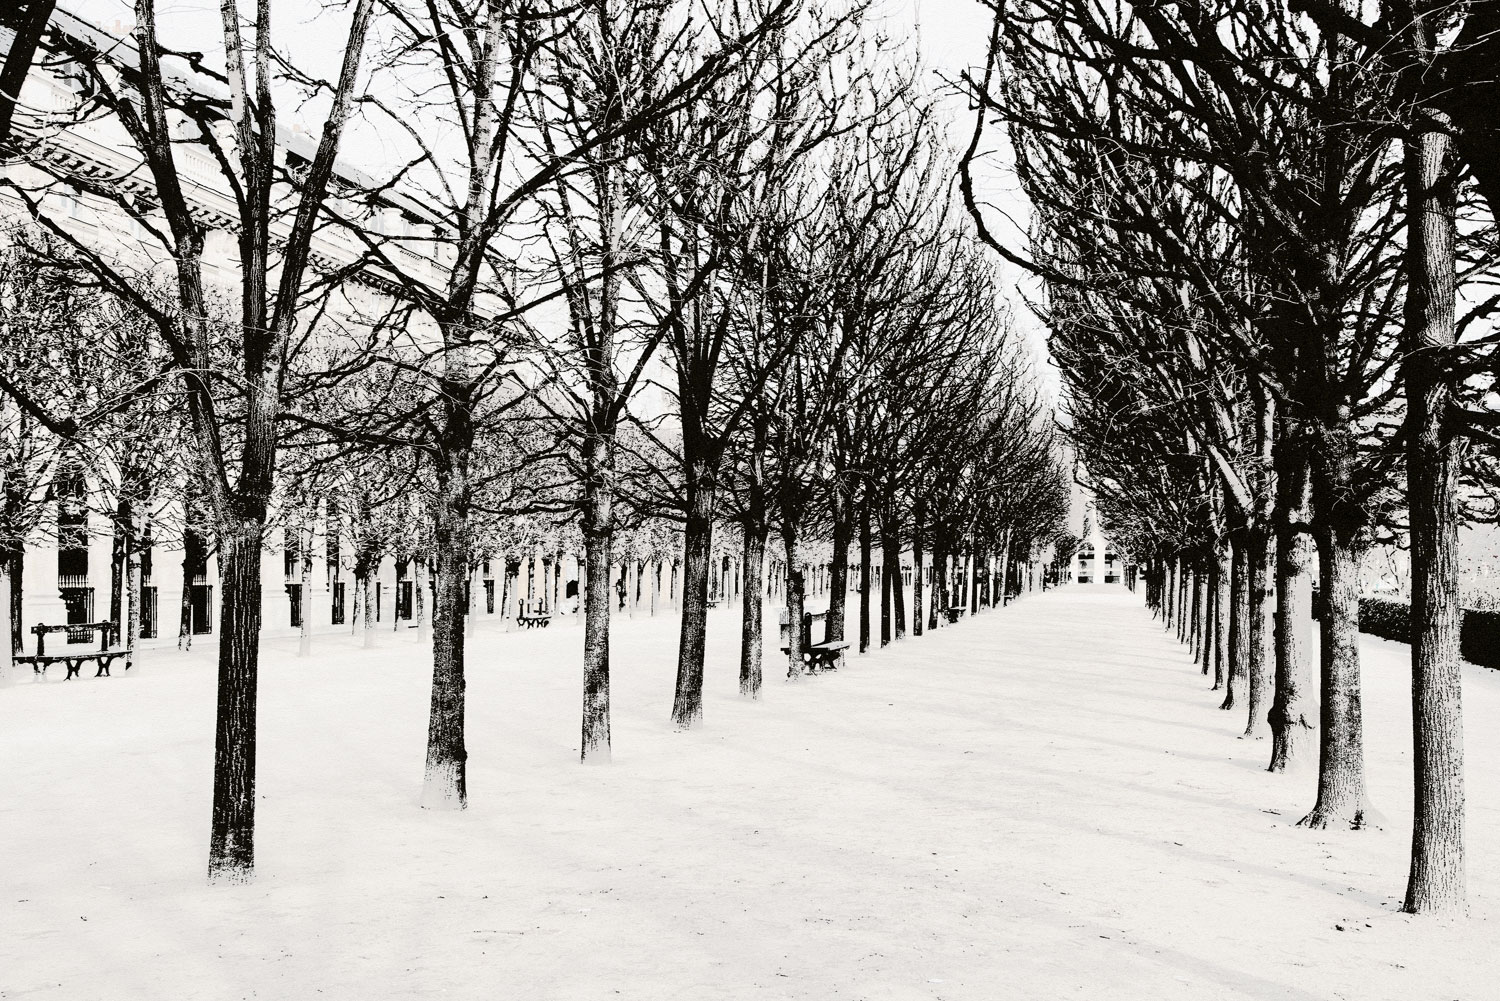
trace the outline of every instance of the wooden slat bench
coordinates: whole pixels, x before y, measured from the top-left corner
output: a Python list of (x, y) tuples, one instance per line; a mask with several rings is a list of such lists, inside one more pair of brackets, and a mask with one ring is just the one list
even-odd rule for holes
[[(842, 659), (843, 651), (851, 645), (843, 641), (812, 643), (812, 624), (826, 621), (827, 611), (821, 612), (804, 612), (801, 633), (801, 650), (803, 659), (813, 673), (819, 670), (836, 670)], [(780, 627), (781, 652), (789, 654), (791, 633), (787, 613), (782, 611)]]
[[(62, 662), (67, 668), (65, 681), (79, 675), (82, 667), (86, 662), (98, 665), (94, 677), (111, 676), (111, 666), (117, 660), (124, 659), (127, 671), (130, 666), (129, 651), (123, 648), (109, 649), (116, 636), (115, 623), (107, 622), (81, 623), (57, 625), (39, 624), (28, 630), (37, 637), (36, 654), (15, 656), (13, 660), (17, 664), (31, 664), (36, 675), (44, 675), (49, 665)], [(48, 655), (45, 650), (46, 635), (57, 632), (72, 633), (85, 632), (100, 635), (99, 651), (77, 651)]]

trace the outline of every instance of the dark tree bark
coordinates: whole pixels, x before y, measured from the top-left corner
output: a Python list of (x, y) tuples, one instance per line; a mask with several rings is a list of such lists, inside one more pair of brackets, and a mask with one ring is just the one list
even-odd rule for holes
[(1266, 705), (1273, 688), (1275, 665), (1275, 647), (1274, 640), (1276, 540), (1269, 527), (1258, 522), (1246, 535), (1248, 572), (1248, 632), (1249, 664), (1247, 682), (1247, 723), (1243, 736), (1248, 737), (1262, 737), (1266, 719)]
[[(969, 615), (976, 615), (979, 609), (978, 600), (977, 575), (977, 566), (978, 554), (972, 547), (965, 555), (965, 576), (964, 581)], [(1035, 587), (1034, 563), (1031, 563), (1032, 573), (1029, 577), (1031, 587)]]
[(851, 506), (846, 489), (836, 475), (831, 489), (832, 539), (832, 562), (829, 582), (830, 592), (829, 607), (825, 630), (825, 642), (843, 641), (845, 637), (845, 624), (847, 605), (849, 555), (853, 529)]
[(715, 492), (714, 470), (700, 459), (686, 476), (687, 504), (684, 549), (683, 607), (680, 630), (678, 666), (672, 718), (678, 729), (689, 729), (701, 721), (704, 652), (706, 640), (706, 623), (712, 556), (711, 541), (713, 508)]
[(1314, 524), (1320, 557), (1320, 579), (1323, 602), (1320, 619), (1320, 666), (1319, 775), (1317, 800), (1312, 811), (1298, 823), (1317, 829), (1345, 826), (1359, 829), (1371, 821), (1364, 766), (1359, 641), (1359, 611), (1362, 513), (1347, 508), (1355, 473), (1352, 443), (1325, 436), (1322, 452), (1313, 463), (1313, 492)]
[(794, 518), (787, 518), (783, 512), (781, 531), (784, 552), (786, 556), (786, 584), (785, 607), (789, 628), (788, 655), (788, 678), (794, 680), (800, 677), (803, 667), (802, 632), (802, 617), (804, 613), (804, 573), (797, 561), (797, 547), (799, 539), (799, 528)]
[(1216, 565), (1215, 580), (1215, 618), (1214, 683), (1211, 690), (1218, 690), (1227, 686), (1228, 667), (1233, 657), (1233, 648), (1230, 634), (1233, 606), (1233, 548), (1227, 531), (1217, 538), (1214, 557)]
[(1215, 555), (1214, 545), (1210, 544), (1204, 555), (1204, 611), (1203, 640), (1200, 651), (1202, 673), (1206, 676), (1212, 671), (1216, 641), (1217, 562)]
[(923, 529), (925, 518), (925, 501), (919, 496), (915, 502), (912, 532), (912, 544), (914, 563), (912, 614), (912, 630), (914, 636), (922, 636), (924, 627), (924, 572)]
[(1201, 650), (1202, 629), (1203, 579), (1197, 568), (1195, 559), (1189, 565), (1193, 568), (1190, 572), (1191, 583), (1190, 588), (1191, 618), (1188, 631), (1189, 635), (1189, 644), (1196, 662)]
[(906, 607), (902, 568), (899, 514), (894, 507), (882, 522), (882, 539), (883, 577), (890, 580), (889, 588), (892, 600), (892, 641), (904, 638), (906, 631)]
[(861, 654), (868, 650), (871, 638), (871, 591), (873, 582), (872, 567), (873, 549), (871, 505), (866, 488), (866, 495), (860, 505), (860, 569), (859, 636), (858, 650)]
[(611, 440), (601, 436), (587, 441), (584, 448), (585, 491), (582, 524), (585, 543), (585, 561), (583, 593), (579, 596), (584, 608), (584, 668), (580, 760), (609, 762), (611, 755), (610, 710), (610, 627), (613, 596), (610, 589), (613, 533), (613, 479), (614, 454)]
[(1316, 557), (1307, 529), (1310, 512), (1310, 475), (1305, 454), (1294, 446), (1289, 434), (1279, 439), (1276, 451), (1277, 464), (1276, 547), (1277, 598), (1275, 630), (1275, 697), (1269, 716), (1273, 741), (1269, 770), (1282, 773), (1308, 754), (1308, 743), (1318, 723), (1310, 665), (1313, 563)]
[(124, 576), (129, 550), (130, 527), (133, 515), (129, 498), (121, 496), (117, 501), (112, 521), (109, 620), (116, 625), (117, 635), (124, 636), (122, 618), (122, 601), (125, 591)]
[(25, 545), (18, 543), (9, 543), (3, 549), (3, 559), (8, 581), (9, 640), (12, 654), (19, 655), (24, 653), (23, 643), (22, 604), (24, 588)]
[(883, 506), (880, 517), (881, 566), (880, 621), (880, 646), (885, 647), (891, 643), (893, 636), (893, 621), (895, 598), (893, 587), (897, 577), (892, 573), (894, 562), (900, 559), (898, 555), (893, 557), (891, 533), (888, 527), (890, 514)]
[(933, 585), (932, 604), (929, 613), (929, 629), (939, 629), (940, 617), (947, 611), (949, 591), (947, 584), (948, 570), (946, 548), (943, 544), (941, 536), (935, 536), (934, 542), (933, 571)]
[(765, 519), (763, 492), (758, 507), (754, 498), (757, 489), (752, 488), (752, 497), (743, 532), (744, 568), (740, 678), (740, 693), (744, 698), (759, 699), (762, 683), (763, 631), (763, 609), (762, 594), (766, 543), (768, 534)]
[(215, 775), (209, 872), (212, 878), (237, 882), (248, 878), (254, 866), (254, 833), (255, 763), (258, 679), (258, 636), (261, 624), (261, 573), (262, 519), (248, 519), (239, 533), (230, 534), (221, 529), (219, 554), (223, 594), (218, 671), (218, 704), (215, 747)]
[(1162, 607), (1164, 628), (1171, 629), (1175, 625), (1174, 604), (1176, 589), (1176, 569), (1177, 565), (1175, 559), (1166, 563), (1164, 568), (1163, 595)]
[(15, 0), (11, 10), (0, 16), (0, 22), (13, 30), (10, 44), (4, 53), (4, 60), (0, 67), (0, 154), (10, 154), (14, 109), (19, 95), (32, 66), (37, 49), (55, 8), (55, 0)]
[(466, 470), (446, 470), (439, 480), (439, 496), (433, 506), (433, 525), (436, 561), (437, 611), (433, 624), (433, 671), (430, 691), (429, 724), (421, 806), (428, 809), (466, 809), (467, 803), (465, 628), (469, 610), (466, 595), (470, 546), (468, 514), (469, 498)]
[(1414, 742), (1414, 819), (1408, 884), (1402, 910), (1411, 913), (1456, 913), (1466, 910), (1465, 797), (1460, 635), (1462, 620), (1457, 553), (1460, 522), (1458, 483), (1464, 448), (1450, 415), (1454, 404), (1454, 378), (1445, 372), (1444, 358), (1455, 342), (1455, 215), (1458, 166), (1444, 121), (1425, 115), (1406, 144), (1409, 285), (1405, 311), (1408, 503), (1411, 529), (1412, 597), (1412, 695)]
[(1250, 548), (1243, 528), (1231, 532), (1230, 615), (1229, 630), (1228, 665), (1224, 699), (1219, 708), (1226, 711), (1234, 709), (1238, 703), (1237, 696), (1245, 684), (1249, 669), (1250, 647), (1250, 583), (1249, 576)]

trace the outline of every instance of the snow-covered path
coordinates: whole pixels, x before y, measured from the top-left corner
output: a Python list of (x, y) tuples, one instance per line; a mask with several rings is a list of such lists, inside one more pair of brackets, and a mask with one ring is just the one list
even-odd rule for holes
[(469, 694), (471, 810), (454, 816), (417, 810), (428, 670), (410, 633), (368, 653), (346, 637), (321, 637), (313, 661), (296, 660), (293, 640), (269, 640), (262, 686), (258, 881), (243, 889), (204, 887), (213, 711), (211, 651), (160, 654), (138, 678), (22, 685), (0, 692), (0, 998), (189, 998), (716, 998), (1488, 999), (1500, 996), (1500, 964), (1490, 947), (1500, 843), (1500, 674), (1468, 673), (1472, 921), (1453, 927), (1397, 915), (1410, 813), (1406, 648), (1371, 640), (1365, 665), (1371, 792), (1389, 822), (1382, 831), (1312, 833), (1291, 826), (1312, 801), (1314, 777), (1265, 774), (1266, 743), (1240, 740), (1183, 651), (1121, 588), (1070, 586), (859, 658), (838, 673), (791, 683), (772, 679), (760, 705), (736, 697), (736, 608), (712, 615), (705, 727), (687, 735), (669, 729), (676, 619), (622, 620), (615, 629), (614, 764), (576, 765), (580, 629), (476, 636)]

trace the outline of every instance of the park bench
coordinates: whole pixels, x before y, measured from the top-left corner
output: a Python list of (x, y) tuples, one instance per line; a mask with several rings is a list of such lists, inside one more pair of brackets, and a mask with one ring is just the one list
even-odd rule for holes
[(551, 614), (543, 603), (531, 603), (522, 601), (517, 619), (517, 624), (525, 628), (546, 628), (550, 622)]
[[(130, 665), (129, 651), (123, 648), (109, 649), (116, 636), (117, 627), (112, 621), (91, 623), (76, 623), (60, 625), (39, 624), (28, 630), (37, 637), (35, 655), (21, 655), (13, 658), (16, 664), (31, 664), (36, 675), (43, 675), (51, 664), (62, 662), (67, 666), (66, 680), (78, 676), (84, 663), (93, 663), (97, 665), (95, 677), (111, 676), (111, 666), (116, 659), (124, 659), (127, 671)], [(81, 633), (100, 635), (99, 651), (73, 651), (49, 655), (45, 649), (46, 635), (58, 632), (67, 633), (69, 640)]]
[(956, 623), (966, 612), (966, 606), (960, 605), (956, 605), (945, 609), (944, 612), (950, 624)]
[[(851, 644), (841, 641), (817, 643), (812, 642), (812, 628), (814, 624), (824, 622), (828, 614), (824, 612), (804, 612), (802, 617), (801, 644), (802, 658), (813, 672), (822, 669), (835, 670), (842, 657), (842, 653)], [(781, 652), (790, 654), (791, 625), (787, 613), (782, 611), (780, 625)]]

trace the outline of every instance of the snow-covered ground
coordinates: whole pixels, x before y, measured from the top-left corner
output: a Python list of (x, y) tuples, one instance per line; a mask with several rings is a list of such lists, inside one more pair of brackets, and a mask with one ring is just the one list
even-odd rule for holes
[(684, 735), (669, 728), (676, 619), (622, 619), (614, 630), (614, 764), (598, 768), (576, 764), (581, 629), (479, 634), (471, 641), (469, 728), (471, 809), (459, 815), (418, 810), (429, 666), (412, 633), (382, 636), (375, 652), (346, 636), (319, 636), (312, 660), (297, 660), (294, 638), (268, 640), (262, 679), (258, 879), (246, 888), (204, 885), (214, 705), (212, 649), (154, 654), (139, 677), (21, 684), (0, 693), (0, 998), (50, 999), (314, 998), (723, 999), (1488, 999), (1500, 997), (1495, 921), (1500, 837), (1500, 673), (1471, 668), (1466, 676), (1472, 919), (1454, 925), (1398, 915), (1410, 821), (1407, 648), (1366, 641), (1368, 771), (1383, 830), (1309, 833), (1292, 825), (1312, 803), (1315, 777), (1266, 774), (1267, 742), (1243, 741), (1181, 649), (1121, 587), (1071, 586), (859, 658), (837, 673), (788, 684), (773, 676), (759, 705), (737, 699), (737, 608), (712, 612), (704, 728)]

